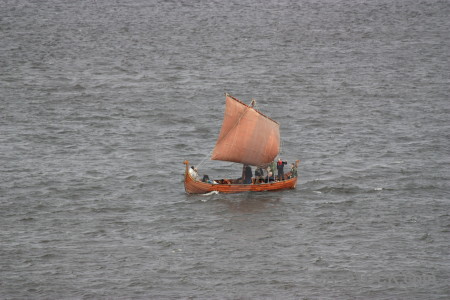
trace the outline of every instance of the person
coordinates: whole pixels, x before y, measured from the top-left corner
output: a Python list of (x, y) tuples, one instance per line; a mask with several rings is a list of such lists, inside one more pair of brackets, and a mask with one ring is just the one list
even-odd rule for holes
[(256, 170), (255, 171), (255, 183), (260, 183), (260, 181), (262, 181), (264, 177), (264, 172), (262, 168), (260, 167), (262, 166), (258, 166)]
[(275, 161), (273, 161), (269, 164), (268, 168), (269, 166), (270, 172), (274, 175), (275, 173), (275, 169), (276, 165)]
[(282, 161), (281, 158), (279, 158), (277, 163), (278, 179), (279, 181), (284, 180), (284, 165), (288, 164), (287, 163), (286, 161)]
[(299, 176), (298, 175), (297, 168), (295, 164), (293, 162), (291, 165), (291, 178)]
[(251, 168), (249, 165), (245, 165), (244, 167), (244, 171), (243, 182), (245, 184), (251, 184), (252, 182), (252, 176), (253, 176)]
[(189, 173), (191, 177), (195, 180), (199, 180), (199, 176), (197, 170), (198, 169), (193, 166), (191, 166), (190, 170), (189, 168)]
[(203, 177), (202, 182), (213, 184), (217, 184), (218, 183), (214, 180), (210, 179), (208, 175), (205, 174)]
[(265, 179), (265, 182), (268, 183), (272, 181), (274, 181), (273, 173), (272, 172), (270, 168), (271, 167), (267, 168), (267, 175)]
[(204, 174), (202, 181), (203, 182), (207, 183), (209, 180), (210, 180), (208, 175)]

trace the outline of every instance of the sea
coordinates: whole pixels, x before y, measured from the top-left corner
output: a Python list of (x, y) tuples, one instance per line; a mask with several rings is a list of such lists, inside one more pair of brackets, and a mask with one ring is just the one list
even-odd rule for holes
[[(170, 0), (1, 0), (0, 5), (0, 299), (450, 299), (450, 2), (446, 0)], [(256, 99), (256, 108), (281, 124), (281, 158), (290, 164), (299, 159), (297, 188), (283, 191), (230, 194), (187, 195), (183, 187), (185, 160), (213, 178), (239, 178), (242, 164), (209, 160), (224, 116), (225, 92), (247, 103)]]

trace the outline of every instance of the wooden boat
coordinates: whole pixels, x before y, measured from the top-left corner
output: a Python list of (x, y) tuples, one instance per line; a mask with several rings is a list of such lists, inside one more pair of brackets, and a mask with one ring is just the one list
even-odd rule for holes
[[(254, 166), (266, 166), (274, 161), (279, 152), (280, 139), (279, 128), (279, 124), (253, 107), (254, 101), (250, 106), (226, 93), (226, 106), (221, 130), (215, 146), (212, 152), (211, 159), (225, 161), (241, 163), (245, 165)], [(203, 182), (199, 180), (190, 174), (189, 161), (184, 161), (185, 167), (184, 185), (186, 193), (191, 194), (201, 194), (215, 191), (225, 193), (233, 193), (249, 191), (269, 191), (295, 188), (297, 183), (297, 177), (292, 177), (289, 172), (285, 174), (286, 180), (257, 183), (253, 178), (252, 183), (242, 184), (238, 179), (214, 179), (215, 183)], [(297, 160), (295, 166), (297, 167), (299, 161)]]

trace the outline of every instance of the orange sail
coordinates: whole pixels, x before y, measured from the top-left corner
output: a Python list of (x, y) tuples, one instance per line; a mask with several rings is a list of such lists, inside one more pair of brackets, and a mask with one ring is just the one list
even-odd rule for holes
[(279, 152), (280, 139), (279, 124), (273, 120), (251, 107), (243, 103), (230, 95), (226, 94), (226, 107), (222, 127), (215, 147), (212, 154), (211, 159), (234, 162), (257, 166), (272, 162)]

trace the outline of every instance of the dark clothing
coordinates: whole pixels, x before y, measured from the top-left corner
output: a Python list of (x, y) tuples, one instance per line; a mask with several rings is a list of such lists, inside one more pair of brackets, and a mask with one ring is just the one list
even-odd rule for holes
[(265, 182), (267, 183), (272, 182), (274, 181), (274, 177), (272, 176), (268, 177), (270, 176), (266, 176), (265, 178)]
[(255, 171), (255, 176), (263, 176), (264, 174), (263, 170), (261, 169), (263, 168), (257, 168)]
[(262, 168), (260, 167), (258, 167), (255, 171), (255, 183), (261, 183), (259, 182), (264, 181), (264, 172)]
[(252, 182), (252, 175), (253, 177), (252, 171), (250, 166), (246, 166), (245, 168), (244, 175), (244, 184), (251, 184)]
[(286, 161), (278, 161), (277, 163), (278, 179), (280, 180), (284, 180), (284, 165), (288, 164), (287, 163)]

